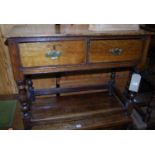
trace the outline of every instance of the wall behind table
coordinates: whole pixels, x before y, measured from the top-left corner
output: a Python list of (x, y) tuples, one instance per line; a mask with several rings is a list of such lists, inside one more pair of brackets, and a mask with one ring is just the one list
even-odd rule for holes
[[(16, 93), (18, 93), (16, 85), (13, 77), (12, 68), (10, 60), (9, 52), (7, 46), (4, 45), (5, 38), (3, 36), (14, 26), (16, 26), (12, 24), (8, 25), (0, 25), (0, 95), (18, 94)], [(60, 78), (60, 86), (64, 87), (65, 86), (89, 84), (102, 83), (108, 80), (109, 78), (109, 74), (98, 74), (96, 75), (83, 75), (73, 76), (69, 76), (62, 78)], [(42, 88), (55, 87), (56, 85), (56, 79), (54, 78), (48, 78), (50, 77), (42, 79), (37, 79), (33, 80), (35, 88)], [(127, 81), (128, 77), (128, 72), (119, 72), (121, 73), (117, 73), (117, 85), (123, 90)]]
[(13, 78), (12, 68), (10, 60), (9, 52), (8, 49), (4, 44), (5, 39), (3, 38), (2, 34), (9, 30), (13, 25), (0, 25), (0, 95), (6, 95), (13, 94), (17, 93), (17, 90), (16, 85)]

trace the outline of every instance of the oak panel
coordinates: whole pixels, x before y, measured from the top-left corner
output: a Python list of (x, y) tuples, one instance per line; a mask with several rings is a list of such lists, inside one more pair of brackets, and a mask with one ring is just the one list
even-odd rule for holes
[[(143, 44), (143, 41), (138, 39), (135, 39), (131, 40), (94, 40), (90, 42), (90, 47), (89, 60), (91, 63), (104, 62), (117, 62), (126, 61), (139, 60), (141, 56)], [(113, 49), (117, 49), (117, 48), (122, 50), (122, 52), (120, 54), (116, 55), (112, 54), (111, 50)]]
[[(46, 66), (51, 65), (57, 65), (76, 64), (80, 64), (84, 62), (85, 45), (84, 41), (58, 41), (56, 42), (37, 43), (24, 43), (19, 45), (20, 50), (21, 62), (23, 67)], [(54, 60), (49, 57), (46, 56), (46, 54), (50, 51), (54, 49), (61, 52), (61, 56)]]

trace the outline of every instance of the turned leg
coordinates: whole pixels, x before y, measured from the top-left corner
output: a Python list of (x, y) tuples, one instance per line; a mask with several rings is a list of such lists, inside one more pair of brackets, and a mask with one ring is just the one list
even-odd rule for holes
[(125, 96), (128, 96), (129, 92), (129, 88), (131, 80), (131, 79), (133, 72), (134, 71), (130, 71), (129, 73), (127, 82), (123, 93)]
[(136, 93), (129, 91), (128, 96), (128, 102), (126, 106), (128, 110), (128, 114), (130, 115), (131, 114), (134, 107), (134, 101), (136, 94)]
[(21, 105), (21, 109), (23, 114), (23, 117), (24, 129), (31, 129), (31, 119), (30, 121), (31, 117), (30, 110), (30, 105), (28, 104), (28, 100), (26, 86), (25, 81), (19, 81), (17, 82), (19, 93), (19, 100)]
[(132, 76), (133, 72), (133, 71), (132, 69), (129, 73), (129, 77), (127, 82), (123, 95), (124, 93), (124, 97), (125, 95), (127, 99), (125, 106), (127, 110), (129, 115), (132, 113), (133, 107), (134, 99), (136, 95), (134, 92), (129, 91), (129, 88)]
[[(59, 88), (60, 86), (60, 77), (59, 75), (56, 79), (56, 88)], [(57, 95), (58, 98), (60, 95), (60, 93), (55, 94)]]
[(109, 95), (111, 96), (113, 91), (113, 87), (115, 84), (115, 80), (116, 74), (117, 73), (113, 72), (112, 71), (109, 83)]
[(27, 79), (28, 93), (28, 98), (30, 102), (35, 101), (35, 97), (34, 90), (33, 83), (31, 79)]

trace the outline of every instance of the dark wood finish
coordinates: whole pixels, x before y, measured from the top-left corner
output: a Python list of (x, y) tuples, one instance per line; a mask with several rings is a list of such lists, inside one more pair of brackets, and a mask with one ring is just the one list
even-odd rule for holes
[(104, 84), (100, 85), (96, 85), (80, 86), (72, 87), (58, 88), (60, 87), (56, 88), (46, 89), (34, 90), (34, 94), (37, 96), (44, 95), (56, 94), (65, 93), (78, 92), (82, 91), (95, 90), (100, 90), (107, 89), (108, 87), (108, 85)]
[[(30, 129), (34, 125), (50, 123), (52, 124), (52, 129), (75, 129), (75, 124), (82, 124), (82, 127), (78, 127), (82, 129), (111, 128), (129, 125), (130, 119), (126, 114), (127, 110), (130, 106), (133, 98), (132, 95), (127, 100), (115, 86), (115, 73), (119, 70), (127, 70), (134, 68), (142, 69), (144, 66), (149, 45), (152, 33), (141, 31), (103, 33), (85, 32), (77, 34), (63, 34), (59, 31), (55, 31), (58, 33), (52, 36), (32, 37), (13, 37), (7, 39), (6, 43), (9, 47), (10, 54), (13, 67), (14, 76), (18, 86), (19, 92), (19, 99), (21, 104), (25, 129)], [(79, 74), (79, 72), (94, 71), (102, 72), (109, 69), (112, 74), (108, 84), (104, 85), (96, 85), (68, 87), (61, 87), (59, 79), (59, 75), (68, 74), (70, 73)], [(45, 49), (48, 49), (46, 45), (51, 45), (54, 49), (59, 48), (55, 46), (58, 42), (63, 45), (62, 49), (64, 50), (63, 61), (51, 62), (46, 61), (46, 64), (42, 59), (43, 57), (39, 54), (35, 55), (38, 57), (36, 63), (32, 63), (36, 59), (31, 57), (37, 50), (37, 45), (41, 46), (44, 45)], [(33, 88), (33, 84), (30, 79), (27, 81), (28, 95), (27, 94), (26, 85), (24, 81), (31, 75), (35, 76), (40, 74), (45, 76), (49, 73), (56, 77), (56, 88), (42, 89), (37, 90)], [(62, 93), (72, 93), (74, 92), (103, 90), (105, 87), (110, 95), (101, 93), (88, 95), (86, 93), (77, 97), (75, 96), (61, 96)], [(51, 98), (50, 105), (45, 105), (46, 99), (45, 97), (42, 101), (43, 106), (38, 106), (38, 99), (34, 100), (35, 96), (40, 95), (48, 95), (50, 94), (57, 94), (56, 99)], [(109, 55), (106, 57), (106, 51), (112, 48), (123, 48), (125, 52), (121, 55)], [(29, 45), (32, 45), (35, 50), (31, 53), (32, 46)], [(79, 42), (81, 42), (76, 46), (72, 46)], [(23, 63), (23, 59), (27, 61)], [(23, 44), (25, 46), (23, 51)], [(22, 53), (24, 51), (27, 54)]]
[[(60, 86), (60, 77), (58, 75), (56, 78), (56, 88), (59, 88)], [(58, 96), (60, 96), (60, 93), (55, 94)]]
[(129, 123), (130, 125), (131, 121), (131, 118), (130, 120), (128, 116), (121, 115), (123, 114), (121, 112), (117, 114), (112, 114), (105, 116), (100, 115), (100, 116), (97, 117), (97, 116), (92, 117), (88, 116), (79, 120), (64, 121), (60, 121), (52, 123), (37, 125), (39, 124), (35, 124), (34, 128), (32, 129), (36, 130), (43, 129), (52, 130), (50, 129), (56, 130), (60, 129), (61, 130), (91, 130), (108, 129), (112, 130), (121, 129), (126, 129)]
[(25, 81), (18, 81), (17, 83), (19, 91), (19, 100), (21, 105), (21, 109), (23, 113), (23, 117), (24, 127), (26, 129), (31, 129), (30, 118), (31, 120), (30, 105), (28, 102), (28, 99), (27, 94), (26, 85)]
[(32, 80), (31, 79), (27, 79), (28, 93), (28, 98), (30, 102), (34, 101), (35, 99), (34, 89)]
[(102, 70), (105, 69), (105, 70), (113, 68), (120, 68), (120, 70), (123, 68), (129, 68), (137, 65), (137, 62), (133, 61), (128, 62), (124, 61), (126, 62), (116, 63), (118, 62), (105, 63), (89, 64), (73, 65), (71, 65), (57, 66), (58, 67), (54, 66), (36, 67), (30, 67), (26, 68), (20, 67), (20, 71), (24, 73), (26, 75), (45, 74), (48, 73), (65, 73), (72, 72), (87, 71), (89, 70), (90, 71), (102, 69)]
[[(124, 110), (120, 105), (120, 103), (118, 99), (113, 96), (108, 96), (108, 92), (101, 92), (99, 93), (94, 93), (79, 95), (75, 95), (56, 97), (38, 99), (37, 101), (33, 104), (37, 106), (32, 106), (32, 113), (33, 113), (31, 121), (32, 121), (32, 124), (39, 125), (43, 125), (52, 124), (51, 129), (84, 129), (91, 129), (91, 123), (94, 122), (92, 125), (94, 129), (97, 128), (109, 128), (113, 126), (118, 126), (123, 124), (126, 125), (130, 122), (131, 122), (130, 118), (123, 114)], [(115, 120), (118, 116), (120, 119), (116, 124)], [(78, 125), (82, 126), (78, 128)]]
[(116, 74), (117, 73), (113, 72), (112, 71), (111, 76), (109, 83), (109, 95), (111, 96), (113, 93), (113, 88), (115, 84), (115, 80)]
[(20, 81), (24, 80), (24, 75), (23, 73), (19, 71), (20, 67), (20, 59), (19, 52), (18, 43), (17, 45), (16, 41), (12, 40), (8, 42), (8, 45), (10, 54), (11, 62), (13, 67), (13, 71), (14, 77), (16, 81)]
[(124, 96), (118, 88), (115, 87), (117, 86), (113, 86), (113, 90), (115, 97), (116, 95), (121, 102), (123, 107), (124, 106), (126, 109), (126, 105), (128, 104), (128, 98), (125, 97), (127, 96)]
[(137, 67), (140, 71), (141, 70), (145, 67), (147, 57), (148, 51), (150, 44), (151, 40), (151, 36), (147, 36), (146, 38), (147, 38), (145, 41), (145, 43), (143, 47), (143, 50), (141, 60)]
[(58, 34), (54, 34), (51, 36), (42, 36), (22, 37), (8, 37), (8, 38), (5, 43), (6, 44), (8, 44), (9, 41), (13, 40), (17, 42), (18, 43), (25, 43), (42, 42), (60, 41), (66, 40), (70, 40), (74, 39), (75, 40), (79, 40), (84, 39), (89, 37), (91, 39), (110, 39), (114, 40), (117, 39), (133, 39), (138, 39), (142, 38), (146, 36), (154, 35), (155, 34), (147, 31), (143, 31), (141, 30), (139, 31), (120, 31), (114, 32), (114, 31), (102, 33), (97, 33), (95, 32), (91, 33), (85, 32), (87, 33), (82, 32), (81, 34), (67, 34), (63, 33)]
[(136, 94), (136, 93), (129, 91), (129, 89), (128, 89), (130, 85), (131, 80), (133, 72), (135, 72), (134, 69), (135, 68), (132, 68), (129, 73), (129, 76), (126, 86), (124, 93), (125, 94), (124, 97), (122, 97), (117, 89), (118, 88), (115, 88), (116, 92), (117, 94), (118, 92), (118, 95), (123, 102), (126, 108), (129, 115), (131, 114), (134, 107), (134, 101), (133, 101)]

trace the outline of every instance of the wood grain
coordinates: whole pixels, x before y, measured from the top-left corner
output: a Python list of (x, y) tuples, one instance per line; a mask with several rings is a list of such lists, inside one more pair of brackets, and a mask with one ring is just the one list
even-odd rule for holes
[(23, 72), (20, 71), (20, 66), (21, 68), (20, 64), (21, 64), (19, 52), (19, 48), (17, 42), (13, 40), (8, 40), (8, 47), (10, 55), (12, 67), (13, 68), (13, 72), (14, 78), (16, 82), (18, 81), (22, 81), (24, 80), (24, 76)]
[[(119, 102), (115, 97), (107, 95), (107, 91), (106, 93), (101, 92), (103, 93), (95, 93), (80, 95), (75, 95), (58, 97), (48, 98), (44, 98), (36, 100), (35, 106), (32, 106), (33, 115), (31, 120), (33, 124), (37, 125), (42, 124), (51, 124), (51, 129), (79, 129), (75, 127), (77, 124), (81, 124), (81, 129), (92, 129), (93, 126), (95, 128), (100, 127), (104, 128), (102, 129), (109, 128), (112, 126), (126, 125), (130, 122), (130, 118), (124, 114), (123, 115), (124, 110), (121, 106)], [(43, 105), (48, 105), (48, 107), (43, 110), (41, 110)], [(37, 126), (33, 128), (37, 130)]]
[(77, 86), (88, 85), (99, 84), (103, 84), (107, 83), (110, 77), (110, 74), (108, 73), (99, 73), (95, 74), (91, 74), (79, 75), (75, 75), (65, 76), (60, 79), (60, 86), (63, 87), (74, 86), (79, 85)]
[[(130, 120), (128, 116), (124, 116), (123, 114), (117, 113), (119, 114), (114, 114), (107, 117), (108, 116), (101, 115), (97, 117), (87, 117), (80, 120), (64, 121), (59, 121), (52, 123), (47, 124), (37, 125), (32, 128), (34, 130), (81, 130), (79, 129), (84, 130), (104, 130), (102, 129), (109, 130), (107, 129), (114, 130), (120, 130), (124, 129), (124, 131), (131, 122), (131, 118)], [(82, 126), (79, 128), (77, 128), (78, 125)]]
[(33, 79), (33, 85), (35, 89), (40, 89), (55, 88), (56, 86), (56, 78), (41, 78), (37, 79)]
[(58, 32), (55, 27), (54, 24), (47, 25), (45, 24), (40, 25), (36, 24), (23, 24), (21, 25), (14, 25), (16, 26), (12, 27), (12, 30), (7, 33), (5, 33), (5, 37), (7, 38), (12, 37), (31, 37), (50, 36), (65, 36), (70, 35), (79, 36), (89, 36), (87, 35), (94, 36), (101, 36), (99, 35), (108, 36), (115, 36), (122, 35), (120, 36), (129, 35), (133, 35), (131, 36), (139, 35), (154, 34), (148, 31), (140, 30), (134, 31), (136, 30), (129, 30), (122, 28), (125, 30), (121, 31), (98, 31), (97, 33), (94, 31), (89, 30), (89, 25), (87, 24), (60, 24), (60, 29)]
[[(101, 85), (105, 84), (109, 81), (110, 77), (110, 73), (97, 73), (95, 74), (90, 74), (80, 75), (76, 75), (68, 76), (60, 78), (60, 87), (68, 87), (79, 86), (92, 85), (96, 85), (97, 83), (97, 85), (101, 84)], [(120, 71), (122, 72), (117, 72), (116, 75), (116, 84), (119, 89), (123, 92), (127, 83), (128, 78), (129, 76), (129, 72), (127, 71)]]
[[(122, 70), (131, 70), (131, 68), (135, 67), (139, 64), (142, 57), (146, 55), (149, 44), (147, 34), (141, 34), (137, 35), (136, 33), (128, 35), (118, 34), (120, 35), (112, 34), (104, 35), (101, 33), (96, 35), (87, 33), (83, 35), (77, 34), (66, 35), (66, 34), (53, 35), (44, 37), (24, 37), (8, 38), (6, 43), (9, 47), (13, 68), (15, 80), (17, 80), (19, 88), (19, 98), (21, 102), (23, 115), (24, 115), (24, 121), (25, 129), (30, 129), (32, 124), (41, 123), (53, 123), (54, 120), (57, 123), (63, 122), (63, 126), (59, 124), (60, 128), (66, 127), (70, 129), (71, 122), (78, 122), (84, 126), (84, 129), (91, 129), (101, 125), (100, 123), (104, 118), (104, 128), (109, 128), (112, 126), (127, 125), (129, 122), (129, 117), (125, 114), (127, 114), (122, 102), (119, 102), (124, 98), (120, 95), (120, 91), (114, 91), (111, 89), (115, 87), (115, 72)], [(33, 76), (39, 75), (39, 74), (46, 77), (46, 75), (52, 76), (56, 78), (55, 84), (57, 88), (42, 89), (31, 91), (31, 94), (35, 94), (36, 99), (38, 95), (43, 95), (58, 94), (50, 101), (52, 105), (45, 105), (46, 99), (43, 100), (44, 107), (38, 106), (38, 100), (30, 100), (34, 103), (27, 102), (32, 98), (27, 98), (26, 87), (24, 79)], [(62, 87), (61, 82), (61, 76), (75, 73), (75, 74), (88, 72), (94, 72), (98, 71), (112, 72), (110, 79), (105, 86), (102, 84), (100, 77), (94, 77), (91, 75), (80, 77), (86, 80), (82, 83), (86, 83), (90, 85), (79, 86), (80, 81), (79, 81), (78, 77), (74, 77), (72, 83), (76, 80), (76, 88), (74, 82), (73, 87), (69, 86)], [(62, 52), (61, 56), (54, 60), (45, 56), (50, 50)], [(100, 81), (99, 85), (92, 85), (85, 79), (93, 77), (94, 81)], [(77, 94), (65, 96), (61, 96), (60, 93), (71, 93), (85, 91), (85, 94)], [(100, 94), (102, 92), (95, 92), (99, 94), (90, 94), (86, 95), (88, 90), (103, 90), (104, 94)], [(128, 120), (120, 122), (124, 117), (125, 115)], [(28, 83), (30, 84), (28, 88), (32, 87), (32, 83)], [(113, 49), (118, 49), (113, 52), (110, 51)], [(121, 54), (119, 49), (123, 49)], [(116, 96), (118, 93), (120, 100)], [(143, 49), (145, 41), (145, 48)], [(115, 117), (120, 115), (122, 117)], [(93, 125), (97, 123), (97, 125)]]
[(147, 36), (146, 38), (147, 38), (144, 46), (143, 47), (144, 49), (142, 55), (141, 64), (140, 62), (137, 68), (140, 70), (143, 70), (145, 67), (148, 53), (148, 48), (149, 50), (151, 40), (151, 36)]
[(6, 48), (4, 44), (4, 39), (2, 38), (2, 34), (0, 29), (0, 95), (5, 95), (16, 94), (17, 92), (16, 84), (15, 84), (13, 76), (11, 62), (10, 63), (10, 58), (8, 50), (7, 46)]
[[(7, 24), (4, 24), (0, 25), (2, 32), (2, 33), (0, 36), (0, 81), (0, 93), (1, 95), (6, 94), (4, 95), (11, 94), (16, 94), (17, 92), (16, 84), (15, 84), (12, 72), (12, 68), (10, 60), (10, 55), (9, 57), (8, 49), (4, 44), (5, 38), (1, 38), (7, 36), (7, 34), (9, 38), (10, 31), (15, 25), (16, 27), (16, 32), (18, 27), (20, 27), (20, 33), (17, 32), (14, 36), (23, 36), (26, 34), (27, 36), (27, 32), (23, 31), (26, 30), (23, 28), (22, 30), (22, 26), (25, 27), (29, 26), (27, 25)], [(83, 35), (89, 34), (92, 35), (101, 36), (99, 35), (111, 36), (111, 35), (115, 36), (119, 35), (123, 36), (128, 35), (135, 36), (139, 35), (143, 36), (146, 35), (150, 35), (154, 34), (146, 31), (133, 31), (115, 32), (111, 32), (97, 33), (97, 34), (93, 32), (93, 33), (86, 31), (85, 30), (87, 26), (82, 25), (82, 29), (81, 27), (78, 31), (78, 35), (83, 33)], [(102, 82), (102, 77), (100, 78), (97, 77), (96, 79), (94, 76), (93, 80), (90, 81), (89, 82), (87, 77), (83, 77), (75, 76), (74, 79), (67, 77), (64, 79), (62, 79), (61, 84), (63, 86), (72, 85), (74, 84), (73, 80), (77, 81), (75, 83), (77, 86), (80, 82), (84, 84), (87, 82), (91, 84), (92, 83), (96, 81), (97, 83), (98, 81), (98, 80)], [(40, 88), (46, 88), (49, 86), (55, 85), (53, 79), (43, 79), (39, 78), (41, 79), (35, 79), (34, 82), (35, 87)], [(58, 35), (63, 36), (67, 34), (64, 33), (66, 33), (70, 34), (70, 29), (66, 28), (63, 28), (64, 26), (61, 27), (61, 33), (63, 34), (58, 34)], [(124, 78), (121, 75), (119, 85), (124, 85), (126, 78)], [(147, 47), (149, 43), (145, 47), (146, 50), (145, 55), (147, 54)], [(34, 28), (33, 30), (29, 30), (32, 32), (32, 35), (33, 33)], [(72, 30), (72, 34), (74, 34), (74, 30)], [(143, 64), (144, 64), (146, 60), (143, 60)], [(30, 36), (35, 36), (35, 34), (33, 35)], [(55, 34), (56, 37), (57, 35), (57, 34)], [(124, 81), (124, 82), (120, 82), (123, 81)]]
[[(89, 62), (95, 63), (98, 62), (116, 62), (136, 60), (139, 60), (142, 52), (143, 42), (143, 41), (139, 39), (140, 40), (95, 40), (90, 42), (90, 47)], [(119, 55), (113, 55), (110, 50), (115, 49), (117, 48), (122, 49), (122, 53)]]
[[(56, 42), (38, 43), (24, 43), (19, 45), (20, 50), (21, 62), (23, 67), (30, 67), (41, 66), (56, 65), (75, 64), (79, 64), (84, 63), (84, 58), (85, 46), (84, 41), (60, 41)], [(46, 54), (50, 51), (52, 51), (54, 46), (55, 46), (56, 49), (54, 49), (61, 52), (61, 53), (60, 57), (54, 60), (53, 60), (50, 58), (46, 57)]]

